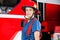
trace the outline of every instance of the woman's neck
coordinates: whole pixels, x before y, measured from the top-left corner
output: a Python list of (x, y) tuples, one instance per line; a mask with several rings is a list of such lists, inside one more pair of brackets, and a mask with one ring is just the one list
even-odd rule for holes
[(32, 17), (28, 19), (28, 22), (32, 19), (34, 18), (34, 14)]

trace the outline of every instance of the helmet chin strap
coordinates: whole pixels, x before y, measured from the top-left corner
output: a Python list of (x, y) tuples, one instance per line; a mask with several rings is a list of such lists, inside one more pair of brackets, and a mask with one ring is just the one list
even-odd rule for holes
[(33, 18), (34, 16), (34, 14), (31, 14), (33, 15), (29, 18), (28, 16), (24, 16), (25, 18), (29, 20)]

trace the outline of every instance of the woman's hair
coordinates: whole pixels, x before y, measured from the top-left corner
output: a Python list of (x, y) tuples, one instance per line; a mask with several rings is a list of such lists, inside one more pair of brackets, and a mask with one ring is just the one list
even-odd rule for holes
[[(26, 8), (28, 7), (32, 8), (35, 12), (39, 9), (37, 9), (33, 7), (27, 6), (22, 7), (23, 11), (26, 12)], [(34, 14), (35, 14), (35, 13), (34, 12)]]

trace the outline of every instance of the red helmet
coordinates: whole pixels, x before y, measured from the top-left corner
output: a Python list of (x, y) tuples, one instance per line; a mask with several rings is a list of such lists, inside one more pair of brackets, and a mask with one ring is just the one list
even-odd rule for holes
[(37, 4), (33, 1), (30, 1), (26, 2), (22, 8), (23, 8), (24, 11), (26, 7), (30, 7), (34, 9), (35, 10), (37, 10)]
[(23, 5), (22, 10), (23, 8), (24, 12), (26, 7), (30, 7), (34, 9), (35, 10), (35, 14), (40, 14), (40, 10), (39, 12), (38, 9), (36, 8), (38, 8), (37, 4), (33, 1), (29, 1), (27, 2)]

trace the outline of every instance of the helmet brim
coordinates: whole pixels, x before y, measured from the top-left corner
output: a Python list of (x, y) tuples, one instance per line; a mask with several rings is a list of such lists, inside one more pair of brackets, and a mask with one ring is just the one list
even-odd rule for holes
[(34, 9), (36, 12), (37, 10), (38, 9), (30, 6), (25, 6), (21, 8), (25, 11), (25, 8), (29, 7)]

